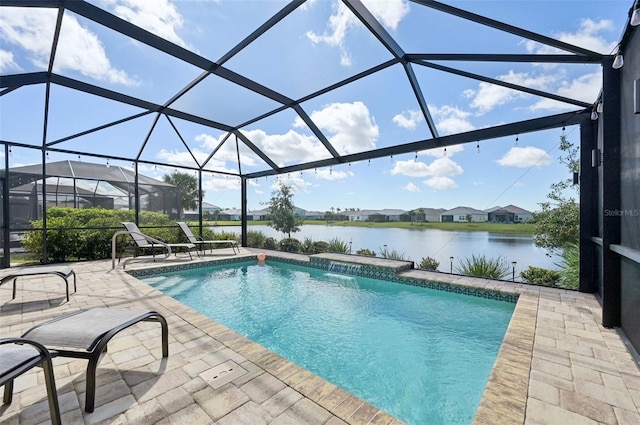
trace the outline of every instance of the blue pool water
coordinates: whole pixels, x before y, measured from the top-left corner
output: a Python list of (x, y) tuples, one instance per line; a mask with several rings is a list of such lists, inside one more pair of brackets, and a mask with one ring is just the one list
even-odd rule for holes
[(481, 397), (513, 311), (516, 304), (366, 278), (336, 274), (320, 270), (273, 262), (261, 266), (252, 261), (234, 266), (204, 268), (146, 277), (143, 281), (335, 384), (409, 424), (470, 424)]

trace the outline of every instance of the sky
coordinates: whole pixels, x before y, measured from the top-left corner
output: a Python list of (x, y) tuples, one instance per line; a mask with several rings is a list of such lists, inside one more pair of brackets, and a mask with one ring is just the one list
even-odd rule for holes
[[(511, 204), (536, 212), (554, 182), (571, 177), (558, 159), (561, 134), (578, 144), (579, 127), (558, 129), (362, 161), (249, 181), (247, 198), (249, 210), (264, 208), (280, 183), (293, 187), (295, 205), (308, 210), (452, 208), (463, 205), (482, 210)], [(140, 163), (140, 173), (157, 178), (186, 166), (203, 165), (204, 200), (224, 209), (240, 207), (240, 180), (234, 175), (265, 170), (269, 166), (234, 136), (228, 137), (226, 132), (176, 118), (161, 117), (154, 126), (155, 114), (149, 114), (80, 137), (81, 132), (142, 113), (142, 109), (52, 84), (46, 129), (43, 124), (45, 85), (24, 86), (0, 96), (0, 140), (38, 147), (45, 141), (60, 149), (172, 164), (168, 167)], [(304, 3), (282, 21), (223, 64), (228, 69), (293, 99), (299, 99), (392, 58), (341, 1), (315, 0)], [(201, 70), (66, 10), (53, 66), (54, 73), (162, 105), (202, 74)], [(432, 138), (402, 66), (394, 65), (356, 82), (300, 103), (302, 108), (340, 154), (349, 154)], [(273, 0), (238, 1), (208, 0), (96, 0), (88, 2), (207, 59), (219, 61), (236, 45), (287, 4)], [(614, 54), (633, 0), (469, 0), (443, 2), (493, 19), (604, 54)], [(571, 105), (413, 64), (413, 69), (440, 136), (580, 109)], [(362, 0), (363, 4), (407, 53), (558, 53), (557, 49), (458, 18), (403, 0)], [(601, 88), (601, 70), (599, 65), (508, 63), (435, 63), (593, 104)], [(0, 12), (0, 74), (7, 75), (48, 70), (57, 9), (1, 7)], [(276, 108), (281, 104), (215, 76), (209, 76), (170, 105), (175, 109), (236, 127)], [(279, 166), (330, 158), (330, 154), (294, 110), (288, 109), (242, 127), (240, 131)], [(40, 150), (14, 146), (9, 156), (10, 168), (40, 162)], [(76, 160), (105, 164), (106, 159), (50, 151), (47, 161)], [(132, 161), (110, 159), (109, 164), (132, 168)]]

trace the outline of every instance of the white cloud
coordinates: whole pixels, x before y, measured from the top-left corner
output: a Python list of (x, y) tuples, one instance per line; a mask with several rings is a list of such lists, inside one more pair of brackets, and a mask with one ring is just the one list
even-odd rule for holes
[[(511, 89), (506, 87), (484, 82), (478, 83), (478, 90), (467, 90), (463, 93), (469, 98), (473, 98), (470, 106), (477, 109), (479, 114), (483, 114), (489, 112), (496, 107), (502, 105), (509, 103), (515, 100), (530, 96), (529, 94)], [(557, 75), (534, 75), (525, 72), (517, 73), (511, 70), (506, 74), (497, 76), (496, 79), (534, 89), (552, 91), (551, 89), (558, 79)]]
[(512, 147), (501, 159), (497, 161), (500, 165), (521, 168), (527, 168), (535, 166), (542, 166), (552, 164), (552, 159), (544, 150), (534, 147), (528, 146), (526, 147)]
[(315, 171), (314, 172), (315, 177), (320, 180), (326, 180), (330, 181), (341, 180), (350, 177), (354, 176), (354, 172), (348, 171), (334, 170), (330, 168), (323, 168)]
[(203, 190), (206, 192), (220, 192), (232, 190), (239, 190), (241, 186), (241, 183), (239, 178), (232, 176), (225, 176), (217, 175), (210, 177), (203, 174)]
[[(584, 75), (568, 83), (564, 83), (557, 91), (557, 94), (566, 97), (581, 100), (587, 102), (593, 102), (597, 98), (601, 88), (602, 80), (601, 71)], [(570, 105), (552, 99), (544, 98), (538, 101), (529, 107), (529, 110), (566, 110)]]
[(168, 0), (104, 0), (103, 2), (112, 10), (115, 15), (151, 32), (165, 39), (186, 48), (188, 46), (177, 33), (183, 27), (184, 23), (183, 18), (173, 3)]
[[(347, 154), (374, 149), (379, 135), (379, 129), (375, 122), (375, 120), (364, 103), (357, 101), (352, 103), (334, 103), (326, 106), (321, 110), (312, 112), (311, 118), (319, 128), (332, 135), (328, 137), (329, 141), (336, 150), (341, 154)], [(295, 127), (307, 127), (298, 117), (294, 123)]]
[(290, 129), (286, 134), (268, 134), (262, 130), (256, 129), (257, 130), (243, 131), (243, 134), (277, 164), (282, 167), (287, 163), (298, 162), (306, 162), (328, 157), (329, 154), (322, 144), (314, 137), (301, 134)]
[(443, 134), (454, 134), (474, 130), (475, 126), (470, 123), (468, 119), (471, 115), (471, 113), (462, 110), (455, 106), (445, 105), (441, 107), (430, 105), (430, 109), (439, 131)]
[(6, 50), (0, 49), (0, 72), (5, 72), (11, 70), (21, 70), (20, 66), (15, 62), (14, 56), (12, 52)]
[(276, 178), (270, 188), (274, 190), (279, 190), (281, 184), (283, 184), (290, 187), (293, 193), (297, 193), (306, 192), (308, 187), (312, 185), (305, 181), (302, 177), (297, 174), (287, 174), (287, 175)]
[(421, 192), (420, 188), (412, 183), (410, 182), (408, 183), (403, 188), (403, 190), (416, 193)]
[[(594, 21), (590, 19), (583, 19), (577, 31), (572, 33), (570, 32), (560, 32), (552, 35), (555, 39), (600, 53), (605, 54), (611, 53), (618, 43), (615, 42), (607, 42), (605, 38), (600, 35), (601, 32), (615, 29), (612, 21), (606, 20)], [(538, 43), (534, 41), (528, 41), (524, 43), (527, 50), (532, 53), (541, 54), (550, 54), (567, 53), (557, 48)]]
[(432, 188), (439, 190), (452, 189), (458, 187), (458, 185), (451, 178), (447, 177), (434, 177), (427, 180), (423, 181), (424, 184)]
[(422, 177), (426, 176), (441, 177), (446, 177), (458, 175), (463, 173), (463, 170), (461, 166), (447, 157), (443, 157), (435, 160), (430, 164), (426, 164), (420, 161), (411, 160), (401, 161), (396, 161), (391, 172), (392, 175), (404, 175), (412, 177)]
[(419, 156), (425, 155), (438, 158), (449, 157), (464, 150), (464, 145), (453, 145), (446, 147), (446, 152), (444, 148), (435, 148), (422, 151), (418, 152)]
[[(213, 160), (237, 162), (237, 155), (234, 137), (230, 136), (216, 153), (209, 163), (209, 165)], [(216, 148), (226, 135), (222, 135), (218, 138), (205, 133), (202, 133), (194, 137), (194, 140), (201, 143), (201, 147), (205, 149), (205, 151), (209, 152), (208, 156), (212, 150)], [(257, 156), (251, 152), (251, 154), (240, 153), (240, 159), (242, 166), (247, 166), (252, 167), (256, 165), (257, 161)], [(239, 140), (239, 145), (243, 142)]]
[(420, 122), (422, 122), (424, 119), (422, 112), (418, 110), (407, 110), (393, 117), (392, 121), (400, 127), (410, 130), (414, 130)]
[[(334, 12), (330, 17), (328, 23), (328, 27), (322, 35), (317, 34), (312, 31), (306, 33), (307, 38), (314, 44), (323, 43), (333, 47), (339, 47), (341, 52), (341, 64), (344, 66), (351, 66), (350, 54), (345, 45), (345, 39), (347, 34), (350, 29), (361, 25), (358, 20), (344, 4), (343, 2), (339, 0), (333, 3)], [(363, 3), (376, 19), (380, 21), (382, 25), (391, 30), (396, 30), (399, 23), (409, 11), (409, 6), (407, 0), (388, 0), (384, 1), (374, 0), (364, 0)]]
[[(61, 72), (66, 70), (77, 71), (96, 80), (125, 85), (136, 85), (135, 81), (124, 72), (113, 67), (108, 58), (103, 44), (95, 34), (79, 23), (75, 16), (65, 13), (54, 65), (54, 71)], [(47, 68), (49, 61), (55, 27), (57, 10), (51, 9), (35, 10), (31, 8), (19, 8), (5, 7), (0, 22), (0, 32), (5, 43), (17, 46), (23, 49), (28, 53), (30, 62), (40, 68)]]

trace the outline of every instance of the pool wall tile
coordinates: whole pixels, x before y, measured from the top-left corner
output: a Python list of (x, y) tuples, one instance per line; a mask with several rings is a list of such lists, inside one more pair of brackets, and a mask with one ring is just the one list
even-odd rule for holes
[[(342, 254), (321, 254), (309, 256), (309, 260), (284, 256), (269, 255), (268, 261), (272, 261), (299, 266), (370, 278), (426, 288), (513, 303), (517, 302), (519, 294), (453, 283), (440, 281), (435, 281), (424, 278), (403, 275), (404, 272), (415, 270), (412, 262), (400, 262), (367, 257), (349, 256)], [(178, 265), (163, 266), (127, 271), (132, 277), (141, 277), (184, 270), (190, 270), (215, 266), (223, 266), (251, 262), (255, 262), (255, 255), (239, 255), (238, 256), (201, 262), (185, 263)], [(368, 263), (368, 261), (375, 262), (379, 264)], [(394, 265), (385, 265), (381, 263), (388, 263)]]

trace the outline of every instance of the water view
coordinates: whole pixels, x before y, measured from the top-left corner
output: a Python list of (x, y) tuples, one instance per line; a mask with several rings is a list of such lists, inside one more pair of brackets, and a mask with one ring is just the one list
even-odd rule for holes
[[(302, 225), (300, 231), (291, 235), (302, 242), (306, 237), (316, 241), (337, 238), (351, 245), (351, 253), (355, 253), (360, 249), (368, 249), (374, 251), (379, 255), (386, 248), (388, 252), (395, 250), (409, 260), (419, 263), (423, 257), (431, 257), (440, 262), (439, 271), (450, 272), (451, 264), (450, 257), (454, 257), (453, 264), (454, 272), (461, 259), (475, 255), (484, 255), (488, 258), (502, 256), (510, 263), (516, 261), (516, 274), (530, 266), (552, 269), (558, 269), (559, 256), (547, 256), (546, 250), (536, 247), (533, 242), (533, 236), (526, 234), (508, 234), (476, 231), (472, 232), (431, 229), (370, 228), (356, 227), (345, 227), (321, 225)], [(261, 232), (267, 236), (280, 240), (286, 236), (266, 225), (249, 226), (249, 230)], [(210, 228), (217, 232), (223, 231), (240, 233), (240, 226), (218, 226)]]

